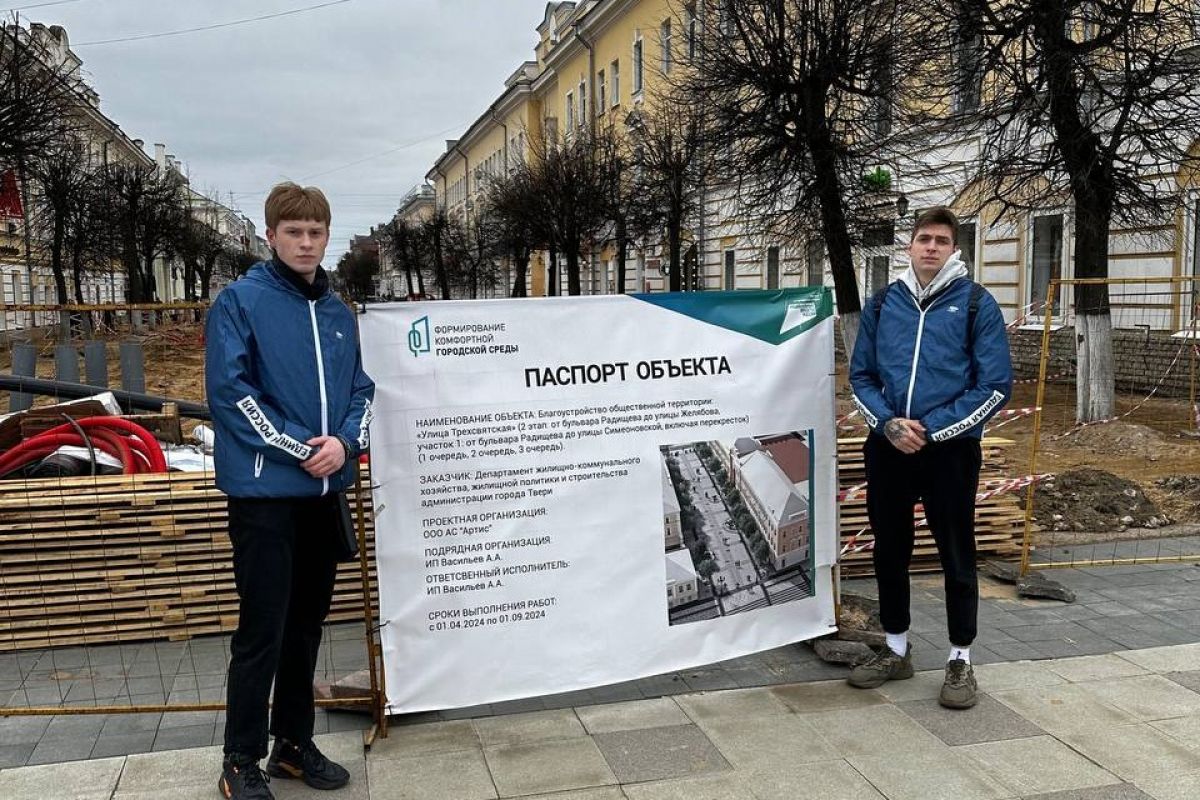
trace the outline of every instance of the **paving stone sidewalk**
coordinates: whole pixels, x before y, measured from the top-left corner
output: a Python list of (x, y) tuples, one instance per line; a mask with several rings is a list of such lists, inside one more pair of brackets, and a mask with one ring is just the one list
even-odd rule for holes
[[(1012, 587), (985, 579), (981, 582), (980, 631), (971, 658), (978, 664), (1105, 654), (1131, 649), (1200, 642), (1200, 567), (1189, 563), (1052, 570), (1048, 574), (1077, 592), (1076, 604), (1016, 598)], [(153, 703), (221, 700), (224, 696), (228, 638), (207, 637), (192, 641), (0, 654), (0, 705), (60, 704), (64, 698), (71, 702)], [(221, 712), (175, 712), (162, 714), (0, 718), (0, 768), (111, 757), (220, 744), (224, 720)], [(421, 715), (404, 722), (452, 721), (659, 698), (705, 691), (760, 687), (843, 678), (846, 669), (821, 662), (808, 645), (795, 645), (699, 668), (589, 690)], [(926, 575), (913, 578), (913, 657), (918, 669), (940, 669), (948, 649), (940, 575)], [(330, 626), (319, 669), (335, 676), (366, 666), (359, 625)], [(1124, 557), (1146, 555), (1146, 546), (1164, 554), (1196, 552), (1200, 536), (1102, 545), (1113, 551), (1097, 554)], [(317, 732), (360, 731), (367, 724), (361, 715), (318, 711)], [(873, 580), (845, 581), (845, 590), (874, 594)], [(1071, 551), (1060, 549), (1049, 556), (1071, 557)]]
[[(935, 703), (943, 673), (936, 669), (873, 691), (853, 690), (840, 680), (707, 692), (480, 718), (400, 725), (364, 755), (359, 732), (321, 734), (318, 745), (350, 769), (353, 781), (345, 790), (323, 796), (343, 800), (486, 800), (499, 797), (550, 800), (979, 800), (1014, 798), (1033, 800), (1183, 800), (1200, 796), (1200, 643), (1069, 658), (979, 665), (977, 670), (983, 693), (976, 709), (951, 713)], [(210, 800), (217, 797), (218, 746), (1, 770), (0, 781), (6, 800)], [(292, 781), (277, 780), (271, 785), (280, 800), (320, 795)]]

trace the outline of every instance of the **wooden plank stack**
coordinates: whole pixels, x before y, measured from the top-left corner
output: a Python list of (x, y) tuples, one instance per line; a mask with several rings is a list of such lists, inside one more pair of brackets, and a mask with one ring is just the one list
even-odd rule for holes
[[(237, 596), (234, 584), (224, 495), (217, 490), (211, 473), (174, 473), (136, 476), (110, 476), (30, 481), (0, 481), (0, 651), (156, 639), (186, 639), (197, 635), (232, 631), (237, 623)], [(362, 620), (361, 570), (358, 563), (340, 565), (330, 621)], [(372, 583), (375, 587), (370, 492), (363, 492)]]
[[(979, 558), (1011, 558), (1019, 555), (1024, 528), (1024, 491), (991, 496), (976, 505), (976, 539)], [(840, 501), (840, 535), (842, 548), (852, 541), (856, 546), (873, 541), (868, 520), (864, 489)], [(863, 437), (838, 439), (839, 493), (861, 486), (866, 480), (862, 454)], [(993, 437), (984, 439), (980, 481), (1013, 477), (1004, 455), (1015, 443), (1011, 440)], [(911, 569), (915, 572), (933, 572), (941, 570), (935, 544), (927, 525), (918, 525)], [(870, 549), (857, 552), (849, 552), (842, 556), (843, 575), (847, 577), (873, 576), (872, 555)], [(915, 516), (919, 521), (923, 515), (918, 512)]]
[[(216, 488), (211, 473), (175, 473), (158, 475), (89, 477), (35, 481), (0, 481), (0, 651), (158, 639), (180, 639), (234, 630), (237, 619), (237, 597), (234, 585), (224, 497)], [(981, 557), (1010, 557), (1018, 554), (1023, 523), (1023, 494), (1004, 494), (983, 501), (977, 509), (977, 539)], [(362, 620), (360, 570), (357, 563), (340, 565), (330, 621)], [(871, 540), (864, 493), (858, 492), (840, 503), (841, 543), (863, 544)], [(865, 482), (861, 451), (862, 438), (839, 439), (839, 484), (842, 492)], [(983, 479), (1005, 477), (1004, 453), (1013, 443), (1002, 438), (984, 441)], [(939, 570), (934, 543), (927, 527), (918, 527), (913, 571)], [(843, 573), (848, 576), (872, 575), (870, 550), (843, 556)], [(364, 493), (373, 606), (377, 608), (370, 492)]]

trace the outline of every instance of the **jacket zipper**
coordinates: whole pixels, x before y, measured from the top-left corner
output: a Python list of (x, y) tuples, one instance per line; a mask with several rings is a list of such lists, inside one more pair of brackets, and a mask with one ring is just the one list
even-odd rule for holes
[[(327, 399), (323, 363), (323, 357), (316, 314), (316, 300), (309, 300), (309, 306), (311, 323), (314, 341), (321, 406), (321, 436), (328, 436), (327, 405)], [(329, 487), (328, 476), (322, 479), (322, 496), (328, 493)]]
[(263, 469), (264, 457), (262, 453), (257, 453), (255, 457), (254, 470), (254, 476), (256, 479), (260, 478)]
[(932, 301), (927, 308), (922, 309), (920, 303), (905, 286), (919, 313), (919, 322), (906, 399), (905, 417), (911, 420), (911, 407), (923, 335), (924, 324), (927, 312), (932, 309), (941, 298), (941, 294)]

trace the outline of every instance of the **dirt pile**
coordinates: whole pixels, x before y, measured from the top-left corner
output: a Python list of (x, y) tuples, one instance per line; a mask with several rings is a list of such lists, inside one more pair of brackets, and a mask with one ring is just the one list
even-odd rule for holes
[(1176, 521), (1183, 522), (1200, 522), (1200, 475), (1173, 475), (1157, 479), (1148, 490), (1148, 495), (1155, 501), (1162, 511)]
[(1092, 469), (1077, 469), (1065, 472), (1037, 486), (1034, 493), (1034, 519), (1043, 529), (1049, 531), (1089, 531), (1093, 532), (1122, 531), (1132, 527), (1157, 528), (1172, 521), (1161, 512), (1136, 483), (1108, 472)]
[(1104, 457), (1139, 458), (1155, 461), (1176, 451), (1179, 445), (1177, 441), (1146, 425), (1121, 420), (1089, 426), (1063, 436), (1055, 442), (1061, 447), (1078, 448)]

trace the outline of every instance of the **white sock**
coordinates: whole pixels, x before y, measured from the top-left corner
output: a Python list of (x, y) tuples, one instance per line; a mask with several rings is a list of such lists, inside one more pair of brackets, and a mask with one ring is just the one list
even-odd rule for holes
[(892, 651), (898, 655), (903, 656), (907, 655), (907, 649), (908, 645), (907, 638), (907, 631), (899, 634), (886, 633), (885, 636), (887, 645)]
[(970, 652), (969, 648), (958, 647), (952, 645), (948, 661), (959, 659), (969, 664), (970, 664)]

